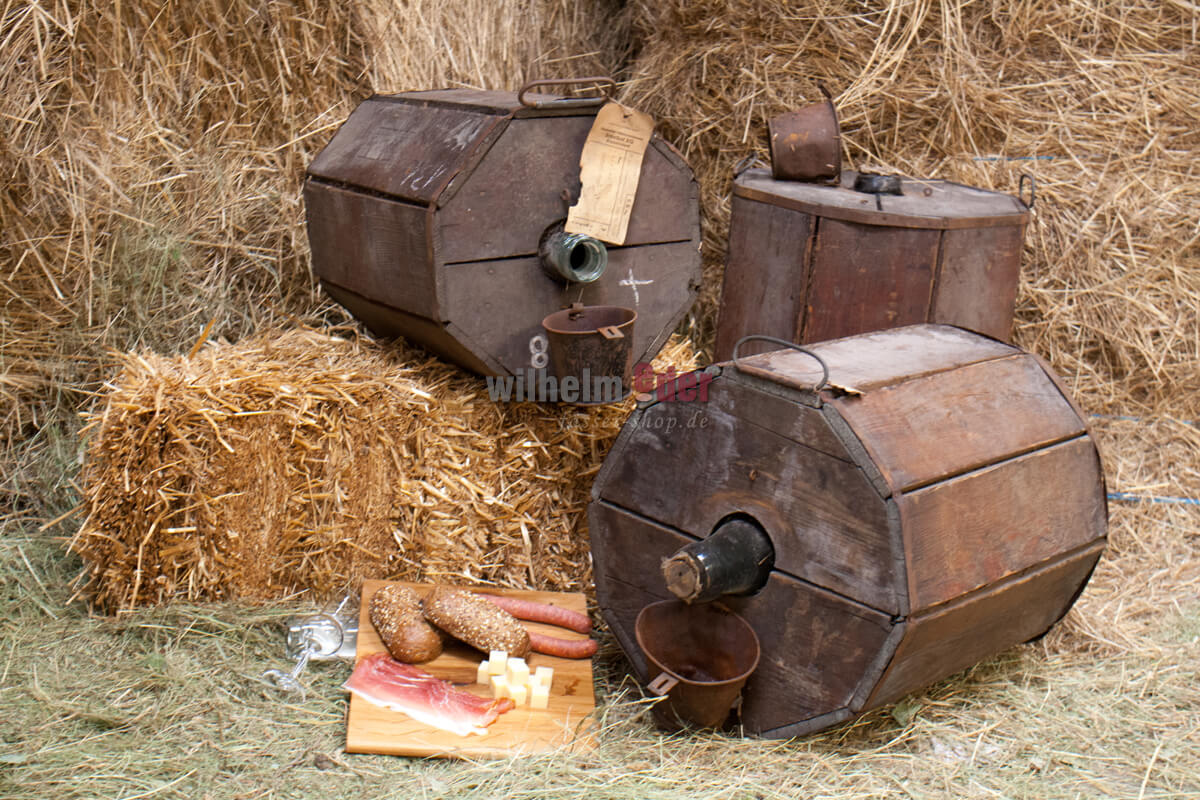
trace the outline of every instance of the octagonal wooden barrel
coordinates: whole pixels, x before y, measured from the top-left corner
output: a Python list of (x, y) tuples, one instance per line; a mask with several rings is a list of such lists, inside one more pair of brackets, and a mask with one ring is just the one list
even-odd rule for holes
[(762, 644), (761, 664), (745, 686), (741, 722), (749, 733), (782, 738), (828, 727), (960, 670), (1013, 645), (1040, 636), (1065, 614), (1081, 591), (1106, 545), (1107, 505), (1099, 455), (1084, 418), (1041, 359), (1010, 345), (953, 327), (925, 324), (809, 345), (828, 366), (829, 382), (820, 389), (821, 368), (806, 354), (781, 349), (712, 367), (706, 393), (692, 402), (671, 401), (669, 391), (632, 414), (598, 475), (589, 509), (597, 598), (601, 610), (643, 681), (647, 670), (634, 636), (634, 622), (643, 606), (672, 597), (662, 563), (737, 531), (762, 530), (773, 556), (747, 555), (768, 570), (761, 581), (745, 581), (718, 599), (751, 623)]
[[(572, 281), (543, 264), (543, 246), (557, 234), (580, 191), (580, 155), (601, 104), (551, 96), (459, 89), (376, 95), (359, 105), (309, 167), (304, 193), (313, 268), (326, 292), (382, 337), (402, 336), (463, 367), (485, 375), (521, 374), (548, 366), (542, 318), (571, 304), (623, 306), (638, 312), (633, 348), (634, 361), (650, 358), (659, 350), (694, 300), (700, 277), (698, 189), (691, 171), (677, 151), (656, 134), (645, 151), (624, 245), (607, 247), (604, 269), (588, 270), (587, 282)], [(574, 247), (560, 268), (571, 274), (571, 259), (589, 259), (589, 248)]]

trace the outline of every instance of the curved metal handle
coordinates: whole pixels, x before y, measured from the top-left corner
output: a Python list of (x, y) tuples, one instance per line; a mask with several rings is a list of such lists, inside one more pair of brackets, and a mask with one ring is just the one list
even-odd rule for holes
[[(518, 93), (518, 100), (523, 106), (536, 109), (553, 108), (573, 108), (598, 106), (611, 99), (616, 89), (616, 83), (611, 77), (603, 76), (566, 79), (545, 79), (530, 81), (523, 86)], [(526, 100), (526, 94), (535, 88), (545, 86), (585, 85), (586, 84), (594, 85), (600, 92), (599, 96), (572, 98), (562, 98), (550, 100)]]
[(811, 357), (817, 361), (822, 371), (822, 378), (813, 388), (813, 392), (820, 391), (828, 384), (829, 370), (825, 361), (814, 352), (790, 341), (765, 335), (752, 334), (739, 339), (734, 346), (731, 359), (737, 368), (741, 368), (738, 358), (738, 351), (743, 343), (753, 340), (765, 341), (800, 352)]
[(746, 156), (736, 163), (734, 167), (734, 178), (735, 180), (750, 168), (768, 168), (769, 166), (765, 161), (756, 154), (751, 154)]
[(647, 688), (653, 693), (659, 696), (664, 696), (679, 683), (679, 679), (667, 672), (663, 672), (647, 684)]
[[(1032, 209), (1034, 205), (1036, 184), (1033, 175), (1029, 173), (1022, 173), (1019, 183), (1018, 192), (1018, 200), (1024, 204), (1027, 208)], [(1027, 180), (1029, 184), (1029, 199), (1027, 203), (1023, 197), (1024, 191), (1024, 187)]]

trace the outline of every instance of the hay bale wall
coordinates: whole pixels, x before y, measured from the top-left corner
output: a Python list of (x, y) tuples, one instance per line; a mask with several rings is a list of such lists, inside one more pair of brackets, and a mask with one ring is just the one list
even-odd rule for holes
[(628, 29), (616, 0), (579, 5), (559, 0), (402, 0), (357, 0), (345, 4), (304, 0), (194, 0), (179, 2), (67, 0), (0, 4), (0, 368), (0, 445), (19, 442), (72, 415), (115, 364), (110, 351), (147, 347), (163, 353), (186, 352), (211, 320), (215, 334), (235, 338), (291, 314), (318, 319), (324, 312), (308, 267), (300, 188), (304, 168), (355, 105), (372, 92), (464, 85), (514, 89), (528, 78), (613, 72), (623, 61)]
[(1038, 178), (1037, 214), (1027, 234), (1016, 341), (1046, 356), (1093, 410), (1161, 411), (1194, 417), (1200, 410), (1200, 208), (1194, 188), (1200, 142), (1200, 51), (1194, 6), (1185, 3), (1109, 0), (1043, 3), (983, 2), (970, 3), (749, 0), (635, 0), (634, 26), (641, 45), (626, 98), (654, 113), (697, 172), (707, 218), (705, 295), (695, 317), (699, 341), (711, 343), (725, 247), (733, 164), (751, 152), (766, 157), (766, 121), (778, 113), (821, 99), (816, 81), (825, 81), (837, 95), (847, 164), (919, 176), (938, 177), (1015, 193), (1021, 171)]
[[(591, 570), (585, 515), (592, 479), (632, 403), (589, 409), (529, 403), (502, 404), (489, 401), (484, 382), (417, 351), (301, 329), (252, 337), (236, 345), (214, 343), (193, 357), (130, 355), (89, 420), (94, 429), (82, 478), (88, 515), (71, 546), (89, 563), (90, 595), (108, 611), (173, 599), (277, 599), (308, 588), (327, 596), (372, 577), (571, 590), (590, 589)], [(662, 357), (685, 369), (695, 359), (687, 342), (675, 341)]]

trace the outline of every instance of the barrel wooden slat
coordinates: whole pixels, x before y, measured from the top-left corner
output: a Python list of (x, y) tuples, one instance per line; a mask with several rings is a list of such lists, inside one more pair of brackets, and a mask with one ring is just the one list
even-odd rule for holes
[[(751, 332), (794, 341), (798, 335), (798, 324), (803, 317), (807, 283), (807, 249), (810, 241), (813, 217), (793, 210), (734, 196), (729, 237), (729, 249), (715, 350), (718, 361), (731, 358), (736, 340), (744, 333)], [(751, 344), (743, 352), (747, 355), (758, 351)]]
[(1084, 433), (1086, 427), (1033, 358), (1021, 355), (971, 365), (877, 389), (858, 397), (837, 398), (832, 403), (855, 431), (895, 491), (909, 490)]
[(801, 341), (815, 342), (866, 332), (926, 322), (929, 316), (933, 278), (937, 262), (940, 232), (935, 230), (887, 228), (828, 219), (821, 222), (812, 253)]
[(880, 684), (863, 708), (871, 708), (891, 702), (911, 691), (927, 685), (936, 677), (945, 676), (966, 668), (1010, 646), (1039, 636), (1064, 615), (1075, 598), (1077, 590), (1091, 573), (1104, 547), (1102, 541), (980, 592), (960, 601), (911, 618), (908, 623), (909, 628)]
[[(428, 211), (426, 207), (372, 196), (332, 186), (310, 183), (304, 189), (313, 261), (322, 264), (322, 278), (336, 286), (356, 293), (379, 304), (405, 312), (435, 319), (439, 316), (437, 289), (433, 270), (426, 257)], [(421, 259), (426, 267), (409, 269), (403, 282), (395, 279), (397, 264)]]
[(937, 277), (932, 308), (929, 317), (931, 322), (960, 326), (1002, 340), (1010, 339), (1017, 290), (1019, 282), (1019, 267), (1024, 235), (1024, 226), (951, 230), (943, 234), (940, 272)]
[(311, 176), (422, 205), (431, 205), (449, 181), (467, 162), (474, 148), (498, 135), (506, 122), (504, 117), (462, 108), (414, 105), (388, 102), (373, 98), (363, 104), (350, 116), (327, 146), (315, 158), (308, 171)]
[(780, 394), (778, 385), (755, 379), (735, 370), (725, 372), (721, 383), (737, 384), (745, 389), (735, 390), (731, 387), (710, 393), (708, 402), (721, 411), (757, 420), (756, 424), (787, 438), (796, 443), (847, 462), (854, 460), (842, 442), (830, 427), (823, 414), (818, 409), (797, 403), (793, 397), (789, 398)]
[(1097, 451), (1089, 438), (1080, 437), (909, 493), (900, 494), (897, 501), (906, 538), (911, 602), (915, 608), (935, 606), (1104, 536), (1105, 527), (1105, 499), (1099, 483), (1063, 480), (1063, 476), (1099, 473), (1100, 467)]
[[(1015, 354), (1020, 351), (1009, 345), (976, 336), (957, 328), (941, 325), (914, 325), (880, 332), (806, 345), (830, 365), (830, 380), (832, 384), (865, 393), (891, 384), (957, 368), (969, 364)], [(801, 390), (811, 390), (821, 378), (820, 366), (809, 356), (789, 349), (777, 349), (772, 352), (740, 360), (740, 370), (785, 386)]]

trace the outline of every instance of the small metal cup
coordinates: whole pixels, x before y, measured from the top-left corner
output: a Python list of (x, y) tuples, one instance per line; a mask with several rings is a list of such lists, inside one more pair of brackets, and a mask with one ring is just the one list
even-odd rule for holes
[(665, 699), (655, 705), (653, 715), (657, 724), (664, 729), (677, 730), (684, 727), (717, 728), (723, 726), (740, 697), (743, 686), (758, 664), (760, 653), (759, 639), (751, 627), (742, 617), (717, 604), (688, 605), (676, 599), (652, 604), (642, 609), (635, 623), (635, 635), (652, 677), (646, 688)]
[(836, 183), (840, 179), (841, 165), (840, 130), (835, 107), (828, 92), (822, 86), (822, 91), (826, 93), (826, 101), (775, 117), (768, 122), (768, 133), (773, 177), (778, 180)]
[[(560, 384), (567, 377), (577, 379), (581, 393), (577, 405), (596, 405), (623, 400), (630, 393), (633, 349), (633, 329), (638, 315), (633, 309), (616, 306), (586, 306), (576, 303), (567, 308), (549, 315), (542, 322), (548, 341), (551, 364)], [(618, 388), (617, 396), (608, 396), (608, 390)], [(600, 390), (605, 396), (595, 396)]]

